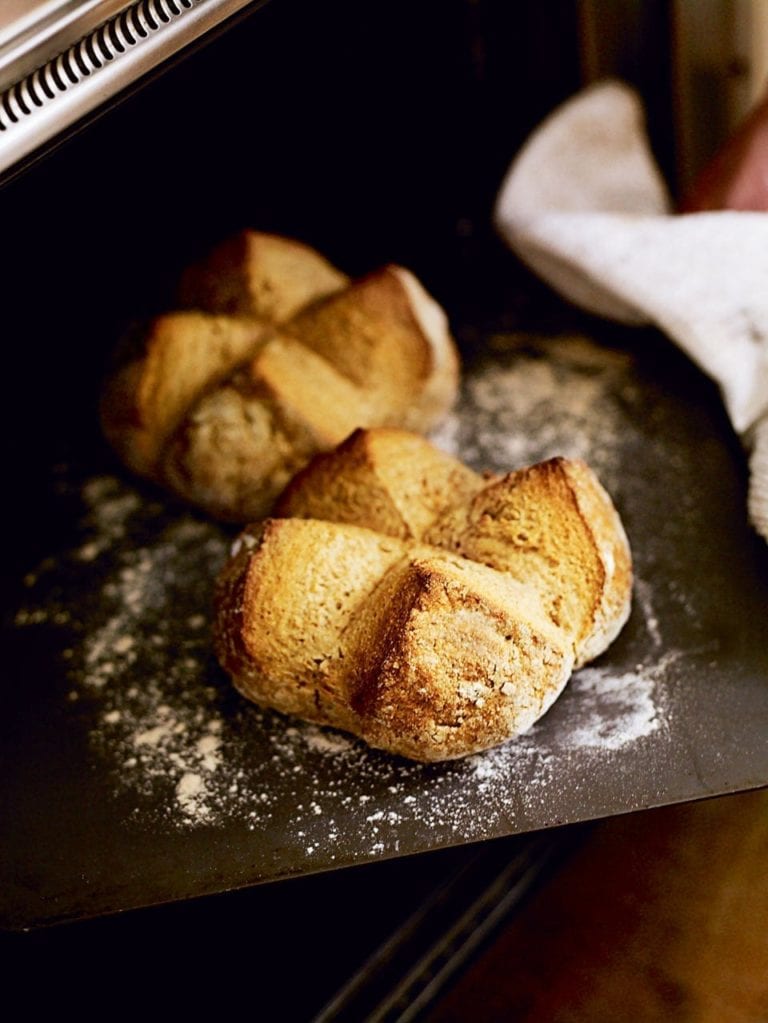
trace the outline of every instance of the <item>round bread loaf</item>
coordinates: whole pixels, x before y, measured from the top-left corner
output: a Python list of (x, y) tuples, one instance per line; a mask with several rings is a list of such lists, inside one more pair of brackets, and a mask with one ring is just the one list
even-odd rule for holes
[(101, 418), (104, 434), (127, 466), (219, 519), (244, 523), (264, 516), (287, 480), (316, 453), (334, 448), (356, 428), (391, 425), (427, 432), (451, 407), (458, 389), (459, 359), (444, 312), (408, 270), (389, 265), (353, 283), (313, 250), (292, 240), (246, 231), (215, 250), (205, 262), (185, 273), (180, 299), (196, 308), (170, 312), (131, 332), (118, 351), (101, 396)]
[(630, 611), (632, 580), (630, 547), (617, 511), (594, 474), (583, 462), (556, 458), (499, 478), (485, 479), (415, 434), (395, 429), (358, 430), (335, 451), (315, 457), (291, 482), (274, 507), (278, 517), (247, 529), (237, 541), (217, 586), (214, 640), (220, 662), (244, 695), (262, 705), (348, 731), (376, 747), (420, 761), (451, 759), (492, 747), (528, 729), (558, 697), (574, 668), (604, 652), (623, 626)]

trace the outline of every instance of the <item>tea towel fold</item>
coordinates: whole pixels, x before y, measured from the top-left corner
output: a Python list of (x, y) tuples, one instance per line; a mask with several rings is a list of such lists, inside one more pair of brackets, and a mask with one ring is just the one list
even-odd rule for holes
[(755, 527), (768, 541), (768, 213), (733, 211), (674, 214), (666, 188), (649, 147), (641, 102), (635, 92), (621, 82), (609, 81), (588, 88), (559, 108), (533, 133), (512, 164), (499, 191), (495, 213), (496, 227), (522, 259), (562, 295), (591, 312), (629, 324), (656, 324), (719, 385), (731, 422), (750, 452), (749, 514)]

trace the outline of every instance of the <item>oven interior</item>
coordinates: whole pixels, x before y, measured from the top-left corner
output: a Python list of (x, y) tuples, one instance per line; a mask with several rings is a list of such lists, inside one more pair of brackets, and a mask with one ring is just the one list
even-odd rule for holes
[[(42, 961), (66, 992), (94, 969), (137, 1003), (161, 975), (167, 1004), (193, 1004), (199, 987), (223, 1000), (255, 991), (259, 999), (281, 999), (285, 1018), (376, 1018), (414, 1018), (501, 919), (571, 849), (590, 819), (765, 784), (768, 761), (762, 738), (768, 717), (768, 669), (757, 613), (768, 595), (768, 558), (743, 521), (746, 465), (712, 386), (654, 331), (633, 331), (593, 320), (558, 299), (514, 258), (494, 233), (490, 212), (504, 169), (532, 127), (582, 83), (577, 6), (396, 0), (386, 5), (273, 0), (83, 128), (0, 191), (6, 380), (0, 435), (6, 469), (5, 675), (3, 720), (6, 800), (4, 947), (19, 978)], [(14, 628), (27, 576), (54, 554), (83, 543), (83, 480), (115, 478), (154, 510), (132, 528), (167, 529), (187, 511), (127, 477), (97, 432), (96, 411), (100, 383), (113, 342), (130, 321), (170, 307), (179, 272), (218, 240), (246, 226), (302, 238), (353, 276), (390, 261), (410, 267), (447, 309), (468, 367), (489, 357), (489, 337), (584, 334), (632, 362), (641, 384), (625, 411), (635, 430), (615, 442), (631, 469), (619, 497), (645, 573), (663, 581), (656, 614), (668, 615), (671, 647), (696, 651), (659, 683), (669, 701), (664, 746), (578, 768), (578, 783), (547, 806), (489, 818), (478, 800), (476, 829), (457, 834), (447, 819), (408, 825), (383, 855), (350, 831), (338, 860), (309, 861), (291, 831), (290, 788), (276, 788), (283, 803), (263, 850), (242, 822), (191, 834), (131, 818), (131, 791), (118, 795), (87, 738), (93, 707), (73, 711), (57, 629)], [(662, 115), (671, 80), (662, 66), (633, 65), (637, 81), (658, 114), (653, 136), (662, 165), (672, 166), (669, 124)], [(96, 601), (87, 572), (54, 574), (48, 599), (86, 619)], [(670, 525), (668, 487), (696, 486), (697, 509)], [(647, 658), (648, 629), (638, 620), (616, 655), (626, 664)], [(674, 421), (682, 424), (665, 456), (659, 432)], [(279, 965), (287, 959), (301, 976), (286, 990)], [(658, 471), (644, 502), (639, 498), (641, 477)], [(141, 660), (130, 684), (143, 685)], [(403, 986), (414, 962), (423, 968)]]

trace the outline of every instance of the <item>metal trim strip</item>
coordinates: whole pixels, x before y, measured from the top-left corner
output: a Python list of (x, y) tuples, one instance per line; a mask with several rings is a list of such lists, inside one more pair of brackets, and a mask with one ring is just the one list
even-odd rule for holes
[(35, 69), (40, 67), (102, 24), (132, 5), (137, 0), (5, 0), (0, 5), (0, 91), (6, 89)]
[(72, 45), (0, 93), (0, 174), (6, 173), (58, 135), (230, 17), (250, 5), (260, 6), (264, 0), (171, 0), (140, 0), (97, 27)]

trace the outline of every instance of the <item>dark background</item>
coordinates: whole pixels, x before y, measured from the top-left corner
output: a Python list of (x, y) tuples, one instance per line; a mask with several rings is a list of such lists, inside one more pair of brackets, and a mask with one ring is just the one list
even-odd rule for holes
[(410, 265), (445, 300), (459, 284), (462, 295), (482, 284), (483, 268), (463, 262), (457, 238), (489, 236), (491, 202), (510, 158), (532, 125), (579, 84), (574, 4), (467, 3), (460, 0), (395, 0), (387, 4), (275, 0), (126, 102), (0, 192), (5, 352), (37, 368), (39, 402), (66, 408), (59, 372), (70, 378), (89, 375), (83, 394), (89, 391), (95, 363), (112, 344), (114, 327), (123, 320), (169, 305), (179, 268), (221, 237), (246, 225), (302, 237), (355, 275), (389, 259)]

